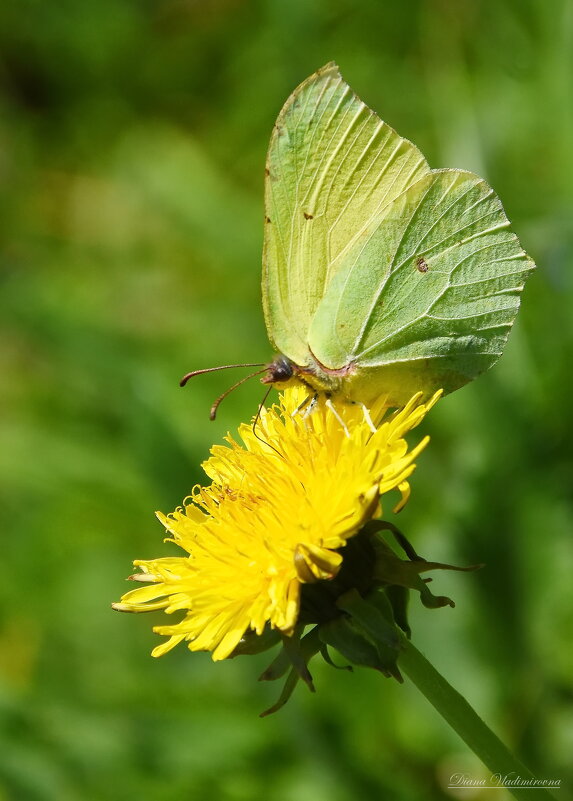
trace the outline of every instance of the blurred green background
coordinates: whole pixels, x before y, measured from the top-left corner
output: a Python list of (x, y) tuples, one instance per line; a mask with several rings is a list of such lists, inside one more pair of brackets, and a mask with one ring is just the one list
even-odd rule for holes
[(251, 416), (262, 394), (256, 381), (229, 398), (214, 425), (207, 422), (210, 403), (231, 382), (228, 373), (203, 376), (183, 391), (176, 384), (187, 369), (270, 358), (260, 303), (263, 168), (268, 137), (279, 108), (297, 83), (326, 62), (334, 59), (358, 94), (402, 134), (418, 143), (433, 167), (460, 166), (483, 174), (496, 188), (523, 244), (540, 266), (524, 292), (523, 308), (502, 361), (479, 381), (440, 403), (423, 426), (433, 437), (413, 480), (413, 498), (398, 522), (422, 554), (434, 560), (487, 564), (478, 574), (436, 574), (434, 591), (455, 597), (457, 609), (413, 610), (414, 641), (532, 768), (571, 787), (573, 743), (573, 497), (573, 303), (573, 4), (564, 0), (360, 0), (107, 0), (9, 1), (0, 5), (0, 271), (0, 510), (4, 519), (0, 590), (0, 801), (83, 801), (87, 799), (335, 801), (445, 799), (451, 773), (485, 774), (412, 685), (399, 686), (365, 670), (352, 675), (315, 664), (316, 697), (301, 687), (280, 714), (260, 721), (256, 714), (276, 699), (277, 687), (255, 683), (268, 658), (218, 662), (180, 647), (157, 661), (150, 657), (154, 616), (115, 615), (108, 606), (124, 592), (132, 560), (168, 554), (154, 510), (171, 511), (201, 478), (200, 463), (223, 434)]

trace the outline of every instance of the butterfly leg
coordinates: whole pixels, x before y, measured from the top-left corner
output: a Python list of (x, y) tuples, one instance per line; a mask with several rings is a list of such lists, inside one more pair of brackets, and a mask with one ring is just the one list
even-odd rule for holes
[(377, 433), (377, 429), (372, 420), (370, 413), (368, 409), (364, 403), (359, 401), (351, 401), (352, 405), (357, 405), (361, 407), (363, 414), (364, 419), (373, 434)]
[(371, 431), (375, 434), (377, 430), (372, 420), (369, 410), (363, 402), (359, 402), (358, 406), (361, 406), (364, 418)]
[(294, 418), (298, 414), (310, 403), (311, 405), (315, 402), (316, 398), (316, 393), (313, 398), (313, 396), (309, 394), (305, 398), (296, 408), (290, 415)]
[[(318, 395), (316, 392), (312, 397), (308, 396), (305, 400), (305, 403), (307, 403), (306, 408), (302, 417), (304, 421), (312, 412), (316, 406)], [(308, 401), (310, 397), (310, 403)]]
[(342, 427), (347, 437), (351, 437), (350, 436), (348, 429), (344, 421), (339, 414), (333, 404), (331, 399), (327, 398), (325, 405), (329, 408)]

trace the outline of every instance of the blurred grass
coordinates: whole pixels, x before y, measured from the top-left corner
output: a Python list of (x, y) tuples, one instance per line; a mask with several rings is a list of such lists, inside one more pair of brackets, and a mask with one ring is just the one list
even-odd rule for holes
[(541, 267), (526, 288), (522, 312), (502, 362), (481, 380), (441, 403), (424, 426), (434, 437), (414, 477), (414, 494), (399, 523), (423, 554), (433, 559), (488, 563), (478, 574), (437, 576), (436, 589), (457, 599), (456, 610), (412, 610), (416, 643), (533, 768), (570, 786), (573, 745), (572, 547), (573, 413), (571, 398), (573, 195), (573, 5), (565, 0), (354, 2), (182, 0), (41, 3), (29, 0), (0, 6), (0, 375), (0, 507), (4, 525), (0, 621), (0, 800), (181, 799), (349, 801), (356, 798), (443, 799), (451, 772), (481, 770), (412, 687), (394, 685), (364, 671), (351, 676), (316, 665), (317, 696), (300, 691), (279, 715), (261, 722), (255, 714), (274, 700), (276, 689), (254, 682), (264, 658), (218, 664), (180, 648), (159, 661), (150, 659), (152, 619), (113, 615), (108, 604), (122, 593), (132, 558), (166, 553), (153, 510), (170, 511), (198, 480), (210, 444), (251, 415), (262, 393), (256, 381), (227, 400), (215, 425), (205, 423), (210, 402), (229, 384), (228, 374), (205, 376), (183, 392), (176, 383), (187, 369), (270, 357), (259, 298), (263, 167), (268, 135), (283, 100), (301, 79), (332, 58), (365, 101), (423, 150), (432, 165), (473, 168), (492, 181), (522, 242)]

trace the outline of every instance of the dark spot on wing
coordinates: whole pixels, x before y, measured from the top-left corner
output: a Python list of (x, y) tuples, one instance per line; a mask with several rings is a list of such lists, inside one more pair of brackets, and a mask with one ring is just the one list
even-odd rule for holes
[(265, 176), (269, 177), (270, 175), (270, 171), (268, 167), (266, 167), (265, 170)]
[(265, 216), (265, 223), (269, 224), (271, 223), (271, 219), (267, 216)]
[(313, 219), (314, 216), (313, 215), (306, 212), (303, 212), (303, 214), (306, 220), (310, 220)]
[(423, 273), (427, 272), (429, 268), (427, 263), (423, 257), (419, 257), (416, 261), (416, 266), (419, 272)]

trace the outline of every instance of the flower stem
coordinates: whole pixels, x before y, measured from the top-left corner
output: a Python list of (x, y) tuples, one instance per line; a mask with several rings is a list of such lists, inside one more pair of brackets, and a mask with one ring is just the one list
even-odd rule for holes
[[(439, 713), (492, 773), (492, 780), (505, 787), (516, 798), (532, 801), (531, 785), (511, 786), (511, 781), (517, 779), (535, 781), (533, 774), (519, 762), (477, 714), (461, 694), (457, 692), (413, 645), (404, 636), (402, 649), (399, 659), (399, 666)], [(556, 797), (537, 784), (534, 796), (536, 801), (548, 801)], [(507, 783), (503, 782), (505, 776)]]

